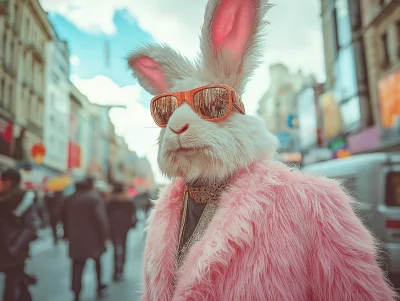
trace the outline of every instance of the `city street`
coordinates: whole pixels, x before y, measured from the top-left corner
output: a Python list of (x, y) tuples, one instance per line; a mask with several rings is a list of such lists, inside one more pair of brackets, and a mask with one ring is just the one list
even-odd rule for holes
[[(51, 233), (46, 229), (39, 239), (32, 244), (32, 258), (28, 261), (27, 268), (28, 273), (35, 274), (38, 278), (38, 284), (30, 288), (33, 296), (33, 301), (69, 301), (73, 300), (73, 295), (70, 290), (70, 263), (66, 242), (54, 248), (51, 238)], [(112, 283), (113, 261), (113, 253), (112, 246), (109, 246), (107, 253), (103, 255), (102, 260), (104, 268), (103, 275), (103, 282), (110, 284), (110, 288), (108, 296), (101, 299), (107, 301), (121, 301), (125, 300), (134, 301), (139, 299), (142, 263), (142, 256), (145, 238), (142, 234), (144, 226), (144, 222), (139, 219), (136, 229), (130, 231), (128, 241), (127, 260), (125, 270), (124, 280), (118, 283)], [(96, 300), (96, 287), (94, 262), (90, 261), (86, 265), (82, 283), (83, 288), (82, 295), (82, 301), (89, 301)], [(0, 273), (0, 292), (3, 293), (4, 281), (4, 277)]]

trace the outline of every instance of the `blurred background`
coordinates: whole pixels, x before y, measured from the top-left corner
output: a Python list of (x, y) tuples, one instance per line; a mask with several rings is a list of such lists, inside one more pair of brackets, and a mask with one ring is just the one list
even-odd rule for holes
[[(141, 235), (148, 200), (136, 196), (155, 196), (159, 188), (169, 182), (161, 174), (157, 165), (157, 139), (159, 132), (150, 115), (149, 104), (151, 98), (132, 77), (124, 59), (131, 49), (142, 43), (166, 42), (193, 60), (196, 56), (199, 45), (198, 38), (207, 0), (186, 1), (182, 0), (0, 0), (0, 168), (15, 167), (21, 170), (24, 188), (36, 191), (40, 205), (46, 190), (62, 190), (66, 196), (74, 191), (73, 182), (88, 176), (95, 177), (98, 190), (108, 193), (114, 183), (124, 183), (131, 197), (137, 199), (139, 222), (135, 229), (130, 232), (127, 281), (114, 288), (108, 300), (134, 300), (140, 287), (141, 255), (145, 238)], [(367, 204), (366, 215), (372, 220), (381, 220), (381, 224), (370, 221), (368, 225), (378, 238), (397, 248), (386, 253), (396, 252), (398, 260), (391, 259), (392, 269), (400, 273), (400, 236), (399, 232), (400, 180), (399, 176), (376, 182), (379, 166), (389, 166), (398, 172), (400, 160), (396, 155), (400, 150), (400, 2), (395, 0), (276, 0), (268, 15), (270, 25), (266, 28), (265, 63), (258, 68), (243, 97), (247, 112), (265, 121), (265, 126), (279, 138), (281, 146), (277, 159), (313, 171), (346, 180), (348, 190)], [(63, 245), (54, 248), (50, 230), (44, 221), (42, 233), (32, 249), (33, 255), (28, 268), (39, 276), (39, 285), (32, 288), (35, 300), (46, 301), (69, 300), (69, 262)], [(95, 275), (88, 273), (85, 277), (85, 293), (89, 299)], [(371, 162), (368, 177), (361, 179), (363, 171), (360, 163)], [(328, 165), (338, 158), (343, 158), (344, 165)], [(380, 203), (374, 208), (371, 193), (375, 193)], [(368, 191), (372, 183), (381, 185), (372, 192)], [(385, 200), (387, 189), (391, 191), (391, 201)]]

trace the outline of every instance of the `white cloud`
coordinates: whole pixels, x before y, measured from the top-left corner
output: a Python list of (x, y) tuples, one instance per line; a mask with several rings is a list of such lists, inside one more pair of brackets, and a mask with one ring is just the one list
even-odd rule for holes
[(79, 57), (75, 56), (77, 55), (72, 55), (70, 58), (70, 64), (74, 66), (78, 66), (80, 64), (80, 60)]
[(115, 126), (116, 133), (125, 139), (130, 149), (135, 151), (140, 156), (147, 156), (152, 166), (157, 181), (163, 182), (165, 181), (160, 172), (157, 165), (157, 148), (156, 144), (160, 129), (154, 123), (150, 113), (149, 109), (140, 104), (139, 100), (144, 97), (151, 99), (149, 95), (144, 95), (143, 90), (137, 85), (120, 87), (108, 77), (99, 75), (91, 79), (81, 79), (75, 76), (71, 79), (78, 89), (93, 103), (105, 105), (123, 105), (127, 108), (114, 108), (110, 110), (110, 116), (111, 120)]
[(140, 86), (136, 85), (130, 86), (126, 86), (122, 87), (106, 76), (102, 75), (98, 75), (91, 79), (81, 79), (76, 76), (72, 76), (71, 78), (77, 88), (93, 102), (98, 104), (105, 105), (131, 105), (131, 104), (139, 101), (141, 94), (141, 90)]

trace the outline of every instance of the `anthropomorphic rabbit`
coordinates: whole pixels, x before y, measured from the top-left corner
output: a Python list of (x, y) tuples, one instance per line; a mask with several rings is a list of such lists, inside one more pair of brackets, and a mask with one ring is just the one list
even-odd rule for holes
[(263, 123), (257, 119), (246, 115), (240, 98), (246, 83), (265, 51), (260, 42), (265, 15), (269, 7), (267, 0), (208, 0), (201, 40), (201, 56), (195, 65), (167, 46), (149, 45), (135, 51), (128, 57), (128, 63), (139, 83), (154, 96), (150, 107), (155, 123), (161, 127), (158, 158), (160, 169), (173, 180), (161, 193), (149, 222), (144, 259), (144, 283), (142, 301), (183, 301), (187, 300), (244, 301), (264, 300), (281, 301), (379, 301), (394, 300), (395, 294), (386, 280), (376, 261), (376, 248), (374, 240), (353, 212), (350, 198), (335, 181), (301, 174), (272, 159), (277, 147), (277, 139), (267, 131)]

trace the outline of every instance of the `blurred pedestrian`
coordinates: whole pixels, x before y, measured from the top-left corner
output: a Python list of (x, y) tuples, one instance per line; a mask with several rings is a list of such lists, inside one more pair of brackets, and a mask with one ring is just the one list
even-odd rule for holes
[(108, 237), (108, 227), (105, 203), (98, 192), (94, 188), (93, 179), (89, 178), (76, 183), (76, 191), (71, 195), (65, 198), (62, 213), (62, 219), (64, 226), (64, 238), (69, 241), (69, 253), (72, 260), (72, 290), (75, 295), (75, 301), (79, 300), (82, 287), (82, 274), (86, 263), (88, 259), (93, 259), (95, 262), (97, 278), (97, 293), (99, 297), (106, 295), (108, 286), (102, 282), (102, 275), (101, 256), (106, 250), (106, 244)]
[(32, 191), (26, 192), (20, 188), (21, 176), (18, 170), (14, 169), (8, 169), (0, 175), (0, 181), (2, 189), (0, 192), (0, 271), (5, 274), (5, 284), (3, 296), (3, 301), (28, 301), (32, 300), (28, 286), (36, 282), (35, 277), (30, 276), (25, 273), (25, 262), (29, 255), (29, 246), (31, 242), (35, 240), (37, 236), (35, 222), (36, 214), (35, 216), (34, 201), (35, 195)]
[(53, 235), (54, 244), (56, 245), (59, 241), (58, 226), (60, 222), (60, 215), (63, 203), (63, 192), (61, 191), (57, 191), (53, 192), (48, 192), (45, 197), (45, 204), (47, 209), (49, 220)]
[(126, 255), (126, 247), (127, 235), (131, 227), (135, 227), (137, 221), (136, 212), (136, 208), (132, 198), (128, 194), (126, 188), (123, 184), (116, 184), (113, 189), (111, 198), (107, 205), (107, 209), (110, 225), (111, 237), (114, 248), (114, 281), (119, 281), (122, 279)]

